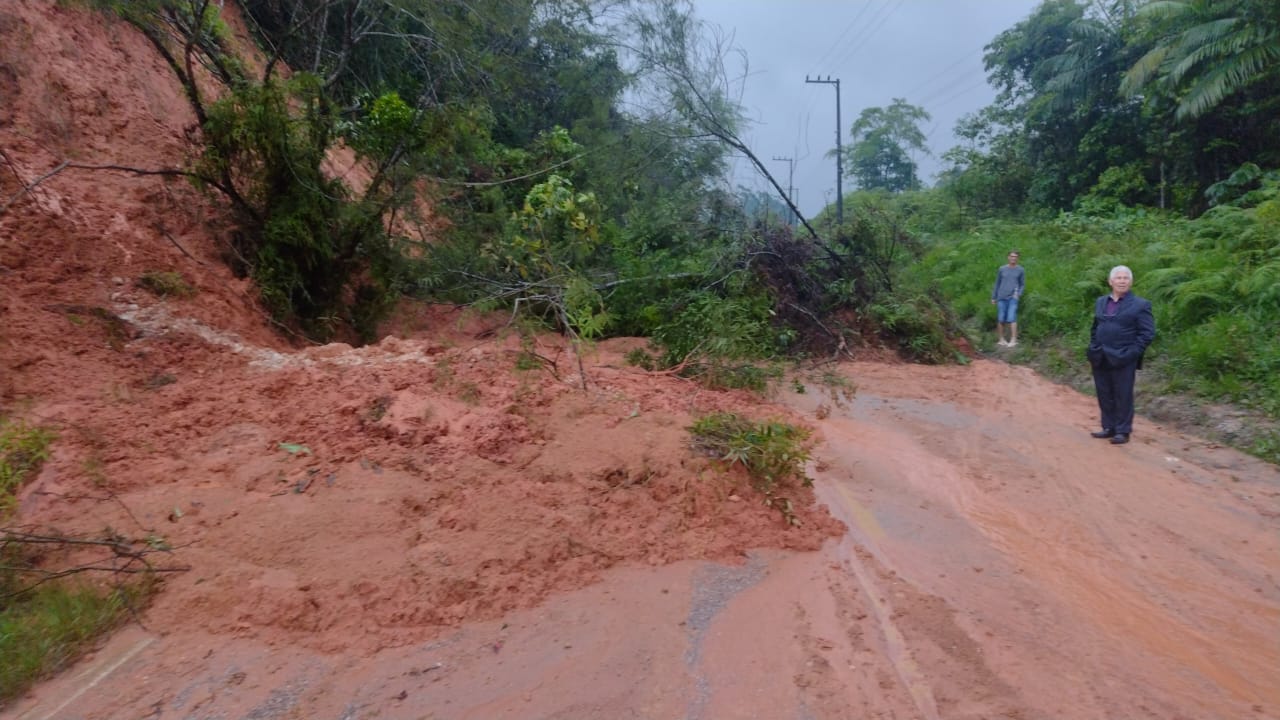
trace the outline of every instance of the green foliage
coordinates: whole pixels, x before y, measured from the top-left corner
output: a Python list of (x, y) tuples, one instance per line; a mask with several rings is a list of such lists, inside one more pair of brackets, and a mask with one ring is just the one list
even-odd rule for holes
[(708, 388), (717, 390), (734, 389), (747, 390), (762, 395), (768, 392), (771, 385), (783, 376), (783, 369), (775, 363), (760, 364), (747, 362), (733, 363), (720, 358), (712, 358), (705, 361), (688, 364), (681, 372), (682, 376), (695, 379)]
[(1152, 46), (1126, 73), (1120, 89), (1130, 97), (1144, 91), (1178, 98), (1175, 118), (1192, 120), (1207, 114), (1229, 96), (1253, 85), (1277, 77), (1276, 67), (1280, 62), (1280, 12), (1266, 0), (1219, 0), (1212, 2), (1200, 0), (1149, 2), (1139, 10), (1137, 21), (1153, 42)]
[(358, 124), (352, 126), (347, 135), (353, 142), (353, 146), (365, 155), (384, 158), (392, 154), (396, 147), (407, 141), (412, 141), (417, 132), (415, 111), (395, 92), (391, 91), (376, 98)]
[(1125, 207), (1138, 205), (1151, 196), (1150, 187), (1144, 176), (1142, 163), (1134, 162), (1126, 165), (1109, 167), (1100, 175), (1096, 184), (1085, 194), (1077, 197), (1075, 202), (1077, 211), (1094, 216), (1114, 213)]
[(1249, 162), (1244, 164), (1234, 172), (1226, 179), (1212, 185), (1204, 192), (1211, 205), (1220, 205), (1237, 200), (1243, 196), (1249, 191), (1258, 187), (1264, 177), (1264, 173), (1255, 163)]
[(576, 277), (570, 280), (564, 291), (564, 308), (566, 320), (577, 336), (586, 340), (594, 340), (603, 336), (611, 317), (604, 307), (603, 297), (591, 284), (581, 277)]
[(534, 186), (525, 197), (523, 207), (513, 214), (505, 236), (490, 242), (482, 249), (505, 271), (526, 279), (556, 274), (586, 265), (599, 245), (600, 235), (598, 219), (599, 209), (592, 194), (576, 192), (571, 180), (553, 173), (547, 180)]
[(950, 362), (956, 359), (956, 353), (949, 341), (947, 333), (950, 324), (943, 306), (925, 294), (905, 295), (900, 293), (891, 295), (887, 294), (869, 306), (868, 312), (879, 324), (886, 334), (896, 337), (900, 348), (907, 357), (923, 362), (933, 364)]
[[(235, 248), (248, 267), (267, 306), (280, 322), (297, 321), (310, 336), (327, 340), (342, 323), (350, 324), (365, 342), (372, 339), (378, 322), (390, 307), (406, 265), (397, 244), (387, 237), (381, 221), (385, 200), (367, 195), (356, 201), (343, 181), (329, 177), (323, 166), (335, 131), (317, 78), (300, 73), (288, 81), (239, 86), (209, 106), (205, 126), (206, 145), (194, 168), (201, 178), (231, 177), (246, 205), (242, 210), (245, 227)], [(383, 99), (379, 131), (364, 135), (368, 148), (385, 149), (393, 131), (404, 131), (405, 107), (393, 95)]]
[(745, 468), (755, 488), (766, 495), (766, 502), (779, 508), (791, 523), (795, 524), (795, 518), (790, 512), (789, 501), (779, 496), (779, 491), (798, 485), (807, 486), (813, 484), (804, 471), (809, 457), (810, 430), (777, 421), (757, 422), (734, 413), (712, 413), (698, 419), (689, 428), (694, 447), (732, 465), (739, 464)]
[(1280, 465), (1280, 432), (1269, 432), (1258, 438), (1248, 450), (1252, 454), (1269, 462)]
[(656, 365), (654, 357), (647, 351), (643, 348), (634, 348), (626, 354), (625, 360), (629, 365), (649, 371), (656, 369)]
[(971, 144), (946, 156), (956, 164), (948, 173), (948, 184), (959, 193), (989, 198), (985, 188), (1002, 182), (992, 170), (1003, 168), (1015, 200), (1051, 210), (1073, 209), (1093, 214), (1114, 212), (1121, 205), (1171, 208), (1193, 217), (1208, 207), (1203, 193), (1222, 180), (1224, 172), (1251, 162), (1264, 169), (1280, 166), (1280, 6), (1268, 0), (1163, 0), (1145, 3), (1065, 1), (1041, 3), (1026, 19), (998, 35), (987, 47), (985, 64), (999, 91), (997, 102), (977, 115), (977, 122), (959, 134)]
[(692, 292), (675, 305), (673, 317), (652, 330), (652, 339), (665, 349), (661, 365), (671, 367), (691, 358), (706, 356), (732, 361), (771, 356), (778, 347), (779, 340), (771, 325), (771, 301), (763, 294), (724, 297), (708, 292)]
[(0, 522), (6, 521), (13, 511), (17, 492), (23, 482), (33, 475), (49, 456), (49, 446), (56, 437), (54, 433), (44, 428), (29, 425), (23, 421), (0, 416)]

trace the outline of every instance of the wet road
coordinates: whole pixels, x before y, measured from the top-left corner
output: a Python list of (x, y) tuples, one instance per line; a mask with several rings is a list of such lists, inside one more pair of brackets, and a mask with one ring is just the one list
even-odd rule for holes
[(795, 396), (792, 403), (810, 412), (825, 403), (819, 473), (820, 494), (852, 529), (844, 554), (864, 587), (877, 581), (869, 563), (910, 587), (876, 606), (887, 648), (922, 717), (1183, 718), (1280, 717), (1280, 475), (1274, 467), (1139, 420), (1134, 443), (1119, 448), (1087, 436), (1095, 421), (1092, 400), (1010, 365), (981, 362), (965, 369), (862, 365), (849, 368), (858, 395), (842, 406), (812, 395)]
[(896, 720), (1275, 720), (1280, 708), (1280, 469), (1139, 419), (1132, 444), (1117, 448), (1088, 436), (1095, 422), (1093, 400), (1020, 368), (982, 361), (966, 367), (855, 364), (838, 370), (858, 387), (854, 398), (837, 402), (816, 383), (779, 399), (809, 419), (819, 432), (812, 470), (820, 500), (851, 528), (846, 536), (813, 553), (757, 552), (736, 565), (695, 561), (611, 570), (601, 582), (493, 622), (470, 623), (430, 641), (359, 655), (326, 654), (255, 638), (127, 629), (80, 666), (41, 686), (0, 717), (27, 720), (133, 718), (337, 718), (611, 720), (618, 718), (839, 720), (869, 718)]

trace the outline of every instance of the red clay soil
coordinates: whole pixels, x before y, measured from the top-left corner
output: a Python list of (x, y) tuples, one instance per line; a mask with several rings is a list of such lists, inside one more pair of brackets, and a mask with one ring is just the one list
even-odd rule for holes
[[(638, 341), (610, 340), (587, 354), (585, 390), (570, 352), (555, 338), (536, 347), (555, 364), (521, 370), (519, 341), (494, 321), (440, 308), (406, 306), (375, 346), (305, 346), (271, 328), (246, 282), (233, 278), (219, 257), (229, 232), (203, 198), (180, 183), (105, 171), (69, 170), (43, 177), (64, 161), (156, 168), (180, 164), (192, 118), (167, 69), (130, 28), (47, 0), (12, 0), (0, 6), (0, 410), (58, 429), (51, 459), (22, 493), (18, 523), (35, 528), (151, 539), (175, 549), (151, 557), (187, 571), (168, 575), (151, 605), (82, 660), (0, 711), (2, 718), (521, 718), (729, 718), (1280, 719), (1280, 474), (1275, 467), (1142, 421), (1128, 447), (1091, 440), (1092, 400), (1000, 361), (939, 369), (874, 361), (835, 365), (797, 377), (807, 392), (784, 391), (771, 402), (628, 368), (620, 357)], [(799, 528), (789, 527), (743, 480), (692, 451), (685, 428), (697, 416), (722, 409), (814, 427), (816, 489), (795, 494)], [(137, 285), (145, 272), (178, 272), (198, 291), (192, 298), (160, 298)], [(830, 393), (822, 372), (857, 384), (852, 399)]]

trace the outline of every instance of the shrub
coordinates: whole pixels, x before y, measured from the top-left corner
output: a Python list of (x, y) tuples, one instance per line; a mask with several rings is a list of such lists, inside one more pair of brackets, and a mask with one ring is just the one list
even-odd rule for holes
[(755, 488), (769, 496), (781, 486), (797, 483), (810, 486), (811, 481), (804, 472), (804, 466), (809, 458), (810, 431), (777, 421), (756, 422), (736, 414), (727, 412), (710, 414), (697, 420), (689, 428), (695, 448), (731, 464), (741, 464), (747, 471)]

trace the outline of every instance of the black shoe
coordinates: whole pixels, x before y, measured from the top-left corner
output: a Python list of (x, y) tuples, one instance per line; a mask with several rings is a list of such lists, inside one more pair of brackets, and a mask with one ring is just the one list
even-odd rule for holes
[(1129, 442), (1129, 435), (1122, 433), (1116, 433), (1110, 440), (1111, 444), (1124, 444)]
[(1113, 430), (1109, 429), (1105, 429), (1100, 431), (1094, 432), (1091, 433), (1091, 437), (1096, 438), (1102, 439), (1111, 438), (1117, 434)]

